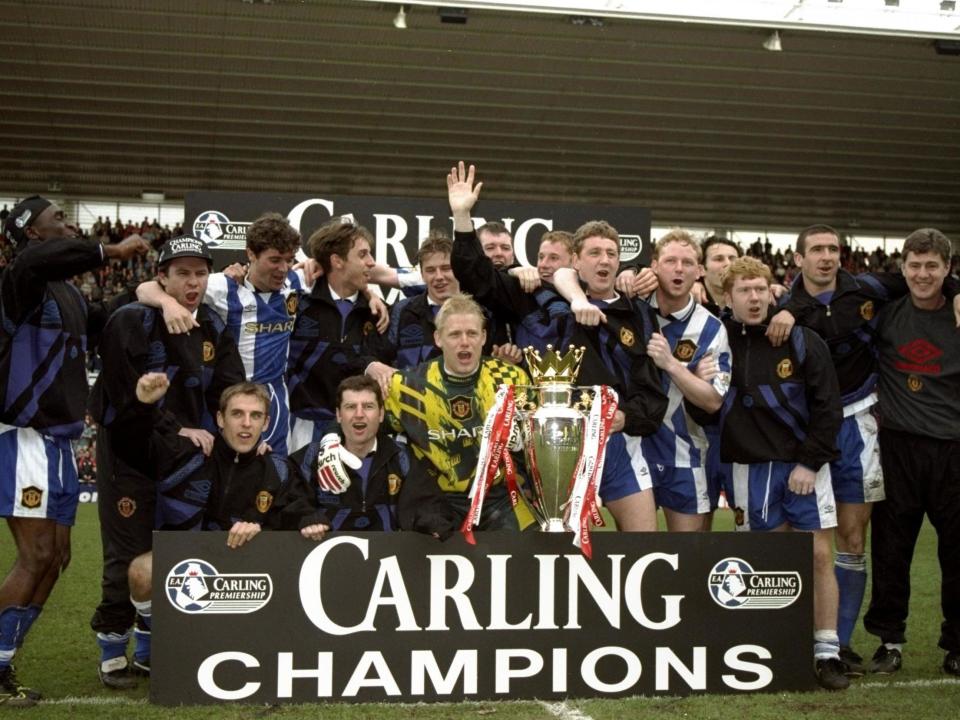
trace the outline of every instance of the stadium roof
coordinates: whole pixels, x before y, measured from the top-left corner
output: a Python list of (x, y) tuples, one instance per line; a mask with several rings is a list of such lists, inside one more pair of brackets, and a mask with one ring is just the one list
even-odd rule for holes
[[(493, 6), (522, 3), (470, 3), (465, 15), (422, 3), (407, 4), (403, 31), (393, 26), (399, 3), (335, 0), (0, 0), (5, 29), (1, 65), (6, 91), (0, 101), (0, 135), (4, 140), (0, 192), (127, 198), (152, 190), (177, 199), (193, 188), (387, 195), (436, 195), (444, 191), (442, 173), (458, 158), (478, 164), (489, 195), (503, 198), (632, 204), (652, 208), (654, 223), (794, 229), (819, 220), (861, 233), (898, 234), (929, 224), (960, 236), (960, 64), (957, 14), (938, 0), (902, 0), (936, 5), (941, 24), (925, 30), (805, 25), (793, 19), (720, 18), (722, 25), (688, 11), (677, 23), (651, 19), (654, 2), (597, 2), (551, 3), (553, 13), (523, 12)], [(756, 6), (834, 4), (833, 0), (767, 1)], [(781, 53), (762, 47), (772, 29), (780, 29)], [(677, 1), (675, 11), (705, 4)]]

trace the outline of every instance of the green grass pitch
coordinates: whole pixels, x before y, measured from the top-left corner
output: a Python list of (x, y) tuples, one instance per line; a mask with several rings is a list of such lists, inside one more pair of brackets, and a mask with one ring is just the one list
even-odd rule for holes
[[(29, 710), (0, 709), (0, 715), (50, 719), (86, 717), (149, 720), (156, 718), (198, 719), (317, 718), (396, 720), (488, 720), (495, 718), (586, 720), (611, 720), (652, 717), (662, 720), (718, 719), (781, 720), (788, 718), (895, 720), (946, 719), (960, 715), (960, 683), (940, 670), (944, 653), (936, 647), (940, 622), (940, 587), (935, 534), (926, 524), (917, 547), (912, 574), (913, 592), (903, 670), (891, 678), (869, 677), (854, 681), (850, 691), (840, 693), (814, 692), (810, 693), (641, 698), (606, 700), (572, 700), (560, 705), (530, 701), (416, 705), (355, 705), (339, 704), (270, 706), (224, 705), (170, 709), (150, 706), (145, 683), (135, 691), (115, 692), (101, 688), (96, 675), (98, 649), (88, 622), (98, 600), (101, 552), (95, 505), (82, 505), (73, 535), (73, 559), (16, 660), (21, 679), (42, 690), (49, 701)], [(0, 572), (6, 573), (13, 560), (12, 539), (7, 530), (0, 530)], [(854, 637), (854, 647), (869, 658), (877, 644), (859, 626)], [(732, 529), (731, 514), (720, 510), (715, 525), (718, 530)], [(807, 646), (797, 652), (811, 652)]]

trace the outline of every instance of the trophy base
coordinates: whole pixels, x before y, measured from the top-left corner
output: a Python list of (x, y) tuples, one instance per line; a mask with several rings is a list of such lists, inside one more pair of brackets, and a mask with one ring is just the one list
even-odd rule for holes
[(550, 518), (541, 523), (541, 532), (570, 532), (564, 525), (562, 518)]

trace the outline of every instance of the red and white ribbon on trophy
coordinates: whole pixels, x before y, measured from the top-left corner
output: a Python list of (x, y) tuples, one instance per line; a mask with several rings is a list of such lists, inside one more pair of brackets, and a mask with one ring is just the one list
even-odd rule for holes
[(477, 468), (469, 496), (471, 504), (462, 526), (461, 531), (469, 543), (476, 544), (472, 529), (479, 524), (484, 498), (492, 485), (502, 462), (505, 467), (504, 480), (507, 485), (512, 505), (516, 505), (519, 499), (514, 466), (508, 447), (511, 430), (516, 412), (513, 385), (501, 384), (497, 391), (494, 404), (485, 419), (478, 456)]
[(588, 558), (593, 556), (589, 532), (591, 523), (596, 526), (605, 525), (597, 505), (597, 492), (603, 468), (607, 441), (618, 405), (617, 392), (608, 386), (593, 386), (593, 398), (584, 431), (582, 454), (576, 469), (568, 502), (568, 511), (565, 516), (568, 529), (575, 530), (573, 542)]
[[(601, 526), (605, 525), (597, 505), (597, 489), (602, 475), (607, 441), (618, 404), (617, 392), (607, 386), (592, 386), (593, 397), (584, 430), (582, 450), (569, 490), (565, 516), (567, 529), (574, 531), (573, 543), (588, 557), (593, 556), (589, 533), (590, 525)], [(513, 507), (517, 504), (519, 497), (514, 466), (509, 449), (509, 439), (516, 414), (514, 386), (502, 384), (498, 389), (494, 404), (485, 419), (478, 456), (477, 468), (469, 496), (471, 504), (461, 529), (469, 543), (475, 544), (473, 530), (479, 523), (483, 502), (497, 475), (500, 465), (504, 464), (504, 477)]]

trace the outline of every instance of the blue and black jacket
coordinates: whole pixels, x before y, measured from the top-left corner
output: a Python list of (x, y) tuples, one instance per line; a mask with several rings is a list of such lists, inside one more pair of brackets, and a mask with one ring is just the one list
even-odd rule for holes
[[(862, 399), (876, 390), (878, 376), (876, 342), (877, 320), (880, 310), (888, 303), (909, 293), (904, 277), (898, 273), (866, 273), (855, 276), (841, 269), (837, 275), (836, 289), (829, 301), (825, 303), (810, 293), (804, 284), (802, 275), (798, 275), (781, 307), (793, 315), (797, 324), (813, 329), (827, 344), (834, 363), (844, 406)], [(949, 279), (944, 285), (944, 293), (951, 301), (960, 287), (955, 280)]]
[(394, 361), (395, 353), (386, 335), (381, 335), (376, 329), (376, 319), (371, 312), (366, 297), (360, 293), (344, 322), (330, 292), (326, 278), (319, 278), (310, 293), (300, 295), (296, 320), (290, 342), (287, 371), (287, 382), (291, 412), (297, 417), (321, 422), (333, 419), (336, 402), (336, 390), (340, 382), (347, 377), (363, 373), (370, 362), (379, 361), (389, 365)]
[(658, 325), (652, 309), (647, 303), (621, 296), (609, 303), (590, 301), (601, 307), (608, 321), (596, 327), (588, 327), (575, 322), (571, 313), (565, 325), (567, 331), (559, 343), (563, 349), (571, 345), (585, 347), (580, 373), (577, 381), (578, 385), (604, 384), (614, 388), (619, 396), (619, 409), (625, 413), (624, 433), (634, 436), (646, 436), (655, 433), (661, 424), (668, 407), (668, 399), (663, 387), (661, 373), (646, 351), (650, 338)]
[(51, 436), (77, 438), (82, 432), (88, 392), (86, 366), (88, 334), (97, 332), (106, 321), (106, 310), (99, 306), (90, 306), (76, 287), (66, 280), (71, 277), (99, 267), (105, 262), (100, 244), (80, 239), (51, 239), (32, 242), (22, 249), (5, 271), (0, 282), (0, 390), (2, 394), (1, 423), (18, 427), (30, 427)]
[(182, 531), (219, 530), (228, 531), (236, 521), (256, 522), (264, 529), (281, 527), (279, 498), (284, 491), (290, 472), (287, 459), (268, 453), (261, 455), (256, 450), (246, 453), (238, 453), (228, 445), (221, 434), (216, 435), (212, 453), (208, 458), (188, 439), (175, 434), (157, 431), (159, 408), (137, 401), (114, 431), (113, 450), (123, 462), (157, 482), (156, 529)]
[(171, 383), (156, 412), (157, 430), (175, 434), (183, 427), (205, 429), (215, 434), (217, 430), (215, 419), (221, 393), (227, 387), (245, 380), (244, 370), (236, 344), (219, 315), (205, 305), (200, 305), (196, 313), (199, 327), (186, 334), (169, 334), (160, 310), (137, 303), (131, 303), (114, 312), (104, 330), (98, 347), (103, 369), (96, 380), (91, 395), (90, 410), (95, 420), (104, 427), (111, 428), (123, 419), (132, 406), (137, 404), (135, 389), (140, 376), (148, 372), (164, 372)]
[(524, 292), (518, 280), (504, 270), (497, 270), (483, 252), (482, 246), (475, 232), (466, 232), (456, 232), (451, 259), (451, 265), (463, 291), (471, 293), (476, 301), (493, 314), (495, 328), (512, 327), (510, 341), (522, 348), (532, 346), (543, 352), (547, 344), (557, 345), (566, 331), (566, 323), (570, 321), (569, 305), (550, 285), (544, 285), (533, 293)]
[(732, 357), (732, 381), (721, 411), (721, 461), (745, 464), (775, 461), (800, 463), (814, 471), (839, 457), (836, 443), (843, 417), (836, 373), (826, 344), (813, 330), (795, 325), (787, 342), (774, 348), (766, 337), (767, 325), (744, 325), (728, 315), (724, 320), (728, 333)]

